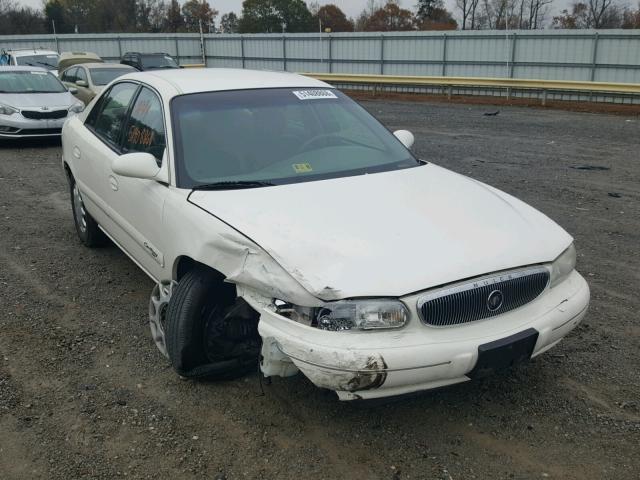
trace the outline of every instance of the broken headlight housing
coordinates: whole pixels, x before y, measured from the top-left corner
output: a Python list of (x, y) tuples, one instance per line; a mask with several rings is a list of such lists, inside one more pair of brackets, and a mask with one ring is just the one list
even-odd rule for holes
[(552, 288), (561, 282), (575, 269), (576, 263), (576, 250), (573, 243), (551, 264), (550, 288)]
[(409, 318), (409, 313), (405, 305), (401, 301), (390, 299), (372, 299), (368, 300), (345, 300), (325, 303), (322, 307), (302, 307), (279, 301), (274, 302), (277, 313), (296, 322), (316, 327), (323, 330), (335, 331), (392, 329), (399, 328), (405, 325)]

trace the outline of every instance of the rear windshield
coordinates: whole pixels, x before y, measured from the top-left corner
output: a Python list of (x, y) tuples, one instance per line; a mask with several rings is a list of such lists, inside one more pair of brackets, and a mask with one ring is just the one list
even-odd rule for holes
[(41, 71), (5, 71), (0, 73), (0, 93), (59, 93), (67, 91), (64, 86), (52, 73)]
[(59, 56), (55, 54), (41, 54), (43, 55), (17, 56), (16, 55), (15, 59), (18, 65), (43, 67), (50, 70), (54, 70), (58, 68), (58, 64)]
[(284, 184), (401, 169), (420, 165), (419, 161), (382, 125), (358, 104), (337, 90), (329, 89), (287, 88), (209, 92), (179, 96), (172, 99), (171, 106), (176, 152), (177, 178), (180, 188), (191, 188), (217, 182), (255, 181)]
[(108, 84), (113, 80), (121, 76), (134, 71), (133, 69), (125, 68), (95, 68), (90, 70), (91, 77), (94, 85), (102, 86)]
[(141, 61), (143, 68), (149, 69), (158, 68), (179, 68), (179, 66), (171, 56), (165, 55), (141, 55)]

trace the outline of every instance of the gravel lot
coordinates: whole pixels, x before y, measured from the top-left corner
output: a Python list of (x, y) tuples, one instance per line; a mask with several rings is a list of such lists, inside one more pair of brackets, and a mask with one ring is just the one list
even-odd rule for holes
[[(340, 404), (332, 393), (319, 390), (301, 376), (275, 380), (261, 392), (258, 374), (223, 383), (182, 381), (173, 373), (150, 340), (146, 306), (153, 283), (115, 247), (91, 250), (81, 247), (74, 231), (65, 180), (59, 162), (59, 142), (3, 143), (0, 157), (0, 479), (150, 478), (431, 479), (639, 479), (640, 463), (640, 118), (503, 107), (497, 116), (483, 116), (497, 107), (368, 100), (362, 103), (391, 128), (408, 128), (417, 135), (415, 150), (425, 159), (482, 180), (517, 196), (548, 214), (575, 236), (580, 268), (592, 287), (592, 305), (585, 322), (554, 350), (507, 374), (387, 403)], [(604, 167), (596, 171), (574, 167)]]

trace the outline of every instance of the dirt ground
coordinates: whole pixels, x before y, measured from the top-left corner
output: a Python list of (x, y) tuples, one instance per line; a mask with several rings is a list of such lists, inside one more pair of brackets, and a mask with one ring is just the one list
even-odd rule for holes
[(592, 288), (592, 305), (585, 321), (556, 348), (516, 370), (485, 379), (386, 403), (339, 403), (332, 393), (318, 389), (302, 376), (275, 380), (261, 392), (258, 374), (227, 382), (183, 381), (176, 376), (151, 341), (147, 320), (147, 302), (153, 283), (115, 246), (89, 251), (76, 240), (57, 142), (4, 143), (0, 149), (0, 479), (150, 478), (263, 479), (576, 479), (640, 479), (640, 119), (636, 116), (610, 116), (515, 107), (391, 101), (363, 101), (364, 105), (391, 128), (408, 128), (416, 134), (415, 151), (423, 158), (486, 182), (519, 197), (551, 216), (575, 236), (579, 268)]

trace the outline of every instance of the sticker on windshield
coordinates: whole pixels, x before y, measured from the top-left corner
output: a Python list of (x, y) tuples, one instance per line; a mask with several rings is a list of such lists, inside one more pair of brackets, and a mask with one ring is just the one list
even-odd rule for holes
[(295, 172), (298, 173), (307, 173), (313, 171), (312, 166), (308, 163), (300, 163), (298, 164), (293, 164), (292, 166)]
[(30, 71), (30, 74), (39, 75), (48, 75), (48, 73), (47, 72), (37, 71)]
[(337, 97), (332, 91), (328, 90), (323, 90), (317, 89), (319, 90), (307, 90), (295, 91), (291, 92), (299, 99), (302, 100), (325, 99), (337, 99)]

